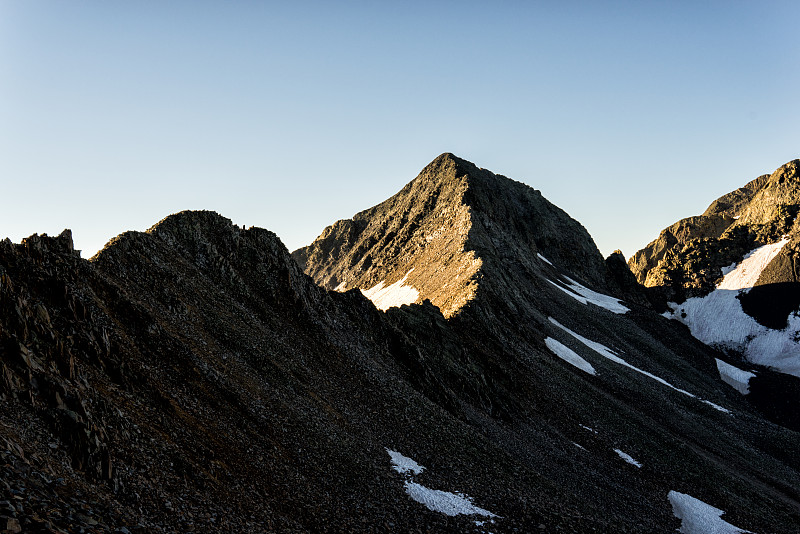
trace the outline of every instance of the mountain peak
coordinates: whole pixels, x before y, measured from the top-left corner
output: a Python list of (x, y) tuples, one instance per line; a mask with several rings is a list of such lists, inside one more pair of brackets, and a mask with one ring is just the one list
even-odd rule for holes
[(544, 254), (557, 264), (573, 266), (573, 275), (595, 286), (604, 287), (607, 281), (607, 270), (602, 257), (585, 229), (529, 186), (483, 169), (450, 153), (444, 153), (437, 157), (397, 194), (376, 206), (326, 228), (316, 241), (292, 254), (307, 273), (327, 289), (345, 290), (358, 287), (381, 307), (429, 300), (448, 317), (456, 314), (477, 295), (479, 285), (490, 291), (500, 291), (499, 282), (510, 264), (523, 267), (527, 273), (538, 272), (544, 264), (536, 253)]
[(449, 152), (445, 152), (438, 156), (426, 166), (420, 174), (422, 176), (431, 175), (440, 176), (445, 173), (442, 171), (455, 170), (457, 175), (467, 174), (469, 170), (477, 168), (474, 164), (455, 155)]
[(324, 230), (314, 243), (293, 253), (296, 261), (325, 288), (341, 290), (359, 288), (374, 296), (374, 302), (401, 303), (395, 298), (399, 293), (404, 295), (403, 303), (418, 302), (428, 298), (448, 316), (460, 309), (474, 296), (476, 285), (474, 278), (480, 267), (480, 261), (466, 244), (471, 226), (470, 211), (464, 200), (468, 189), (467, 174), (473, 165), (449, 153), (444, 153), (427, 165), (418, 176), (395, 195), (378, 205), (356, 214), (352, 219), (338, 221)]

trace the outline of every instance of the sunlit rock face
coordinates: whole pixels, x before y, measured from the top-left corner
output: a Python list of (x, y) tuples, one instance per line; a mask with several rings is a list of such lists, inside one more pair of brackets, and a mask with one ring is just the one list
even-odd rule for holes
[(800, 271), (796, 266), (800, 251), (799, 245), (800, 223), (797, 216), (800, 211), (800, 160), (793, 160), (780, 167), (773, 174), (760, 176), (742, 187), (715, 200), (702, 215), (683, 219), (662, 231), (658, 238), (630, 257), (629, 266), (639, 282), (648, 287), (655, 288), (668, 300), (679, 302), (688, 297), (708, 294), (722, 280), (724, 269), (743, 260), (744, 256), (761, 246), (777, 243), (787, 236), (790, 242), (764, 268), (754, 286), (782, 283), (798, 282)]
[[(382, 295), (384, 304), (392, 301), (383, 289), (395, 286), (402, 279), (402, 287), (413, 288), (394, 301), (398, 305), (429, 300), (447, 317), (453, 316), (475, 297), (480, 288), (488, 289), (493, 284), (508, 282), (504, 260), (509, 259), (520, 272), (540, 272), (542, 263), (535, 254), (540, 253), (556, 264), (569, 265), (574, 272), (588, 282), (605, 287), (607, 283), (607, 270), (595, 245), (583, 227), (528, 186), (478, 167), (449, 153), (438, 157), (398, 193), (383, 203), (330, 226), (310, 245), (294, 252), (293, 256), (311, 277), (324, 287), (341, 291), (358, 288), (370, 295)], [(494, 287), (504, 294), (508, 289)]]
[(323, 287), (342, 291), (360, 287), (367, 295), (384, 296), (387, 304), (393, 301), (386, 292), (380, 294), (380, 288), (395, 287), (400, 292), (399, 285), (409, 288), (404, 297), (393, 300), (398, 305), (430, 299), (447, 316), (452, 315), (475, 296), (476, 276), (482, 263), (467, 246), (468, 235), (472, 225), (469, 207), (463, 201), (468, 185), (467, 175), (458, 172), (458, 164), (453, 157), (443, 156), (433, 162), (414, 180), (393, 197), (374, 207), (357, 214), (350, 220), (339, 221), (327, 228), (312, 244), (293, 253), (296, 260)]

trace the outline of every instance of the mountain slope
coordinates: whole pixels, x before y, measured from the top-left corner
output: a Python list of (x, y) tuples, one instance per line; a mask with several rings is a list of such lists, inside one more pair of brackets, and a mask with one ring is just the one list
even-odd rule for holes
[[(469, 408), (460, 397), (458, 375), (451, 381), (445, 372), (427, 373), (419, 365), (442, 357), (413, 342), (428, 337), (431, 317), (413, 313), (402, 331), (357, 293), (326, 293), (303, 275), (274, 235), (258, 228), (242, 230), (212, 212), (187, 212), (169, 217), (146, 233), (130, 232), (115, 239), (89, 263), (73, 253), (68, 232), (57, 238), (33, 236), (18, 246), (4, 241), (0, 251), (2, 270), (2, 438), (5, 443), (2, 496), (16, 506), (4, 509), (2, 519), (26, 530), (107, 532), (121, 527), (138, 532), (233, 530), (250, 532), (405, 531), (465, 532), (475, 527), (473, 518), (433, 512), (408, 497), (405, 477), (393, 471), (386, 449), (403, 452), (428, 467), (428, 472), (414, 478), (415, 487), (468, 492), (480, 506), (504, 517), (499, 531), (528, 530), (542, 523), (551, 529), (621, 530), (642, 520), (602, 513), (559, 484), (518, 453), (519, 437), (477, 410), (467, 422), (450, 411)], [(441, 322), (437, 348), (450, 345), (448, 357), (464, 352), (457, 337)], [(430, 385), (448, 387), (450, 394), (434, 402), (418, 391)], [(554, 450), (546, 456), (563, 465), (575, 452)]]
[(800, 211), (800, 160), (792, 160), (769, 175), (764, 175), (713, 202), (703, 215), (682, 220), (662, 231), (658, 238), (631, 258), (630, 265), (638, 280), (660, 296), (663, 304), (670, 300), (670, 314), (688, 325), (697, 338), (750, 361), (800, 378), (800, 327), (796, 314), (800, 309), (800, 221), (797, 216)]
[[(119, 527), (142, 531), (216, 531), (263, 532), (380, 531), (395, 523), (412, 530), (431, 527), (444, 531), (463, 531), (467, 519), (419, 515), (418, 504), (403, 498), (403, 479), (392, 472), (384, 446), (414, 453), (420, 447), (405, 431), (416, 427), (429, 451), (446, 442), (460, 443), (489, 466), (492, 447), (403, 383), (395, 361), (406, 349), (398, 340), (391, 351), (384, 347), (399, 337), (364, 298), (327, 293), (313, 285), (299, 270), (275, 236), (261, 229), (241, 230), (215, 214), (202, 212), (173, 215), (146, 233), (126, 233), (110, 243), (90, 264), (72, 254), (68, 238), (33, 237), (20, 245), (3, 245), (3, 438), (16, 453), (19, 470), (4, 473), (9, 499), (24, 498), (13, 514), (27, 531), (44, 517), (55, 530), (107, 531)], [(34, 471), (59, 483), (38, 488), (26, 462), (33, 458)], [(459, 487), (445, 470), (427, 480)], [(476, 480), (495, 474), (489, 467)]]
[[(741, 451), (735, 455), (742, 459), (761, 430), (742, 419), (744, 413), (754, 414), (753, 408), (720, 377), (715, 359), (725, 357), (689, 337), (684, 329), (649, 310), (629, 271), (620, 270), (619, 258), (611, 257), (606, 264), (583, 228), (528, 187), (444, 153), (392, 199), (329, 228), (311, 245), (294, 253), (307, 272), (329, 287), (357, 288), (383, 305), (373, 286), (388, 287), (401, 280), (419, 293), (408, 302), (426, 299), (443, 304), (442, 319), (464, 347), (457, 373), (459, 397), (492, 417), (503, 421), (527, 443), (542, 440), (542, 433), (571, 437), (582, 426), (603, 426), (612, 442), (622, 436), (652, 458), (674, 457), (678, 448), (688, 447), (701, 457), (682, 456), (681, 462), (688, 470), (661, 461), (650, 490), (643, 490), (640, 479), (629, 481), (635, 491), (615, 490), (613, 498), (600, 480), (584, 481), (581, 487), (554, 469), (547, 472), (566, 487), (611, 510), (637, 498), (632, 493), (652, 491), (682, 473), (705, 471), (712, 456), (717, 467), (728, 465), (710, 478), (720, 481), (742, 469), (760, 480), (763, 466), (752, 471), (743, 464), (728, 472), (730, 456), (720, 460), (713, 451)], [(412, 232), (382, 234), (384, 225), (375, 222), (403, 219), (396, 205), (403, 204), (403, 212), (417, 210), (416, 221), (436, 220), (437, 210), (469, 214), (469, 231), (459, 230), (460, 239), (438, 244), (420, 238)], [(446, 284), (461, 274), (448, 259), (467, 250), (479, 266), (471, 278), (470, 299), (448, 299), (447, 288), (459, 295), (464, 285)], [(434, 205), (408, 193), (425, 184), (450, 184), (457, 178), (461, 188), (457, 197), (438, 196)], [(387, 316), (394, 321), (419, 314), (417, 305), (388, 309)], [(435, 356), (418, 364), (429, 375), (449, 366)], [(434, 355), (441, 352), (438, 341), (422, 336), (414, 341)], [(440, 278), (436, 286), (412, 277), (417, 271), (436, 273)], [(435, 398), (437, 387), (419, 387), (430, 398)], [(625, 303), (609, 296), (625, 288)], [(333, 229), (352, 227), (346, 238)], [(452, 302), (465, 302), (454, 310)], [(537, 455), (548, 454), (535, 446)], [(788, 498), (796, 508), (796, 496)], [(369, 262), (360, 263), (368, 252)]]
[[(259, 228), (242, 229), (212, 212), (183, 212), (166, 218), (148, 231), (123, 233), (89, 262), (75, 255), (68, 232), (56, 238), (35, 235), (19, 244), (0, 241), (0, 432), (1, 444), (0, 526), (12, 531), (159, 532), (667, 532), (682, 525), (672, 508), (694, 497), (725, 511), (728, 523), (757, 532), (793, 533), (800, 518), (800, 441), (796, 432), (767, 421), (730, 382), (738, 375), (726, 368), (728, 383), (717, 372), (716, 352), (686, 334), (685, 328), (631, 301), (608, 295), (625, 275), (616, 264), (604, 262), (582, 228), (522, 185), (486, 173), (485, 186), (472, 184), (473, 167), (459, 161), (439, 162), (468, 185), (462, 196), (470, 227), (422, 263), (407, 224), (393, 227), (408, 240), (390, 241), (410, 257), (392, 259), (395, 252), (374, 248), (373, 264), (396, 267), (376, 272), (364, 284), (401, 280), (411, 269), (451, 276), (465, 256), (481, 263), (474, 275), (455, 280), (464, 302), (446, 317), (431, 301), (379, 311), (360, 291), (325, 291), (304, 274), (274, 234)], [(418, 221), (431, 221), (428, 196), (419, 196), (406, 204)], [(345, 232), (329, 243), (359, 263)], [(421, 297), (436, 288), (421, 281)], [(340, 285), (343, 277), (333, 269), (328, 275)], [(453, 214), (462, 208), (447, 200)]]

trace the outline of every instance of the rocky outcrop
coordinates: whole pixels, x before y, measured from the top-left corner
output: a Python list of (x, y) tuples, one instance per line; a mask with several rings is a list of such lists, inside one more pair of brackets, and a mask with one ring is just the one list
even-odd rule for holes
[[(792, 160), (769, 175), (764, 175), (713, 202), (703, 215), (682, 220), (661, 232), (658, 238), (632, 257), (629, 264), (638, 281), (645, 285), (655, 306), (666, 315), (686, 324), (697, 338), (724, 352), (732, 359), (761, 365), (762, 377), (752, 382), (757, 386), (749, 399), (773, 420), (799, 428), (795, 414), (800, 410), (800, 402), (796, 393), (800, 387), (800, 327), (795, 318), (800, 309), (800, 283), (798, 268), (800, 253), (800, 160)], [(793, 375), (780, 377), (772, 375), (772, 371)]]
[(462, 201), (468, 189), (467, 175), (451, 155), (443, 155), (425, 168), (418, 178), (407, 185), (396, 195), (379, 205), (355, 215), (352, 220), (339, 221), (326, 229), (312, 245), (294, 252), (293, 256), (319, 284), (328, 289), (344, 290), (355, 287), (369, 289), (382, 284), (387, 287), (405, 279), (404, 285), (415, 288), (419, 294), (411, 303), (428, 299), (450, 317), (474, 297), (476, 277), (481, 264), (466, 242), (472, 226), (470, 208)]
[(797, 217), (800, 203), (800, 160), (793, 160), (780, 167), (770, 175), (763, 175), (744, 186), (714, 201), (702, 215), (681, 220), (661, 232), (658, 238), (630, 257), (629, 266), (639, 282), (650, 288), (655, 288), (662, 301), (669, 300), (680, 302), (689, 297), (708, 294), (723, 277), (722, 268), (741, 260), (745, 254), (759, 246), (777, 242), (786, 234), (793, 240), (775, 260), (775, 264), (764, 271), (764, 278), (758, 285), (797, 281), (796, 262), (799, 253), (795, 237), (800, 229)]

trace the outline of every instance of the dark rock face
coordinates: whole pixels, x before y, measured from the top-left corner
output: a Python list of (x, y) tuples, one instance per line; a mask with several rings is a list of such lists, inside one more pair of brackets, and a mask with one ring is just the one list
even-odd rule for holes
[(642, 285), (637, 280), (629, 268), (621, 251), (616, 249), (613, 253), (606, 258), (606, 266), (614, 285), (618, 288), (618, 294), (626, 301), (635, 303), (646, 306), (654, 306), (655, 304), (649, 297), (648, 293)]
[(787, 319), (792, 312), (800, 309), (800, 283), (794, 282), (781, 282), (758, 285), (748, 292), (740, 295), (739, 298), (743, 311), (764, 326), (772, 329), (781, 330), (787, 327)]
[[(166, 219), (146, 233), (127, 233), (112, 241), (90, 264), (63, 248), (62, 240), (36, 236), (19, 245), (2, 244), (2, 352), (3, 437), (15, 462), (3, 476), (8, 485), (4, 498), (25, 497), (12, 514), (27, 532), (43, 520), (55, 531), (110, 531), (120, 527), (143, 532), (172, 531), (302, 532), (379, 530), (392, 523), (420, 529), (429, 522), (414, 518), (413, 503), (395, 498), (403, 482), (392, 474), (383, 446), (407, 449), (396, 423), (435, 425), (449, 441), (470, 443), (466, 428), (443, 421), (440, 411), (395, 377), (397, 365), (383, 344), (394, 335), (375, 309), (359, 295), (330, 295), (310, 282), (272, 233), (259, 229), (241, 230), (212, 212), (185, 212)], [(459, 530), (465, 522), (449, 526), (439, 521), (442, 531)], [(34, 484), (40, 475), (58, 483)], [(407, 347), (393, 351), (399, 358)]]
[[(722, 356), (632, 298), (639, 291), (615, 257), (605, 263), (583, 228), (531, 190), (445, 154), (425, 170), (429, 179), (411, 183), (386, 207), (327, 229), (323, 240), (293, 256), (329, 287), (367, 288), (404, 279), (418, 291), (419, 303), (380, 311), (358, 291), (334, 292), (314, 284), (271, 231), (239, 228), (212, 212), (184, 212), (168, 217), (145, 233), (125, 232), (88, 262), (74, 254), (70, 236), (33, 236), (20, 244), (0, 244), (0, 529), (39, 532), (560, 532), (667, 532), (680, 527), (667, 498), (669, 490), (683, 491), (725, 510), (728, 522), (755, 532), (793, 533), (800, 518), (800, 443), (796, 432), (772, 423), (718, 377), (713, 358)], [(445, 515), (411, 499), (409, 480), (392, 469), (386, 448), (412, 458), (427, 468), (413, 480), (424, 487), (471, 495), (474, 504), (499, 516), (479, 529), (474, 515)], [(554, 355), (553, 341), (590, 362), (596, 374), (587, 374)], [(614, 449), (625, 451), (642, 464), (641, 469), (625, 462)], [(589, 290), (626, 297), (624, 314), (619, 302)]]

